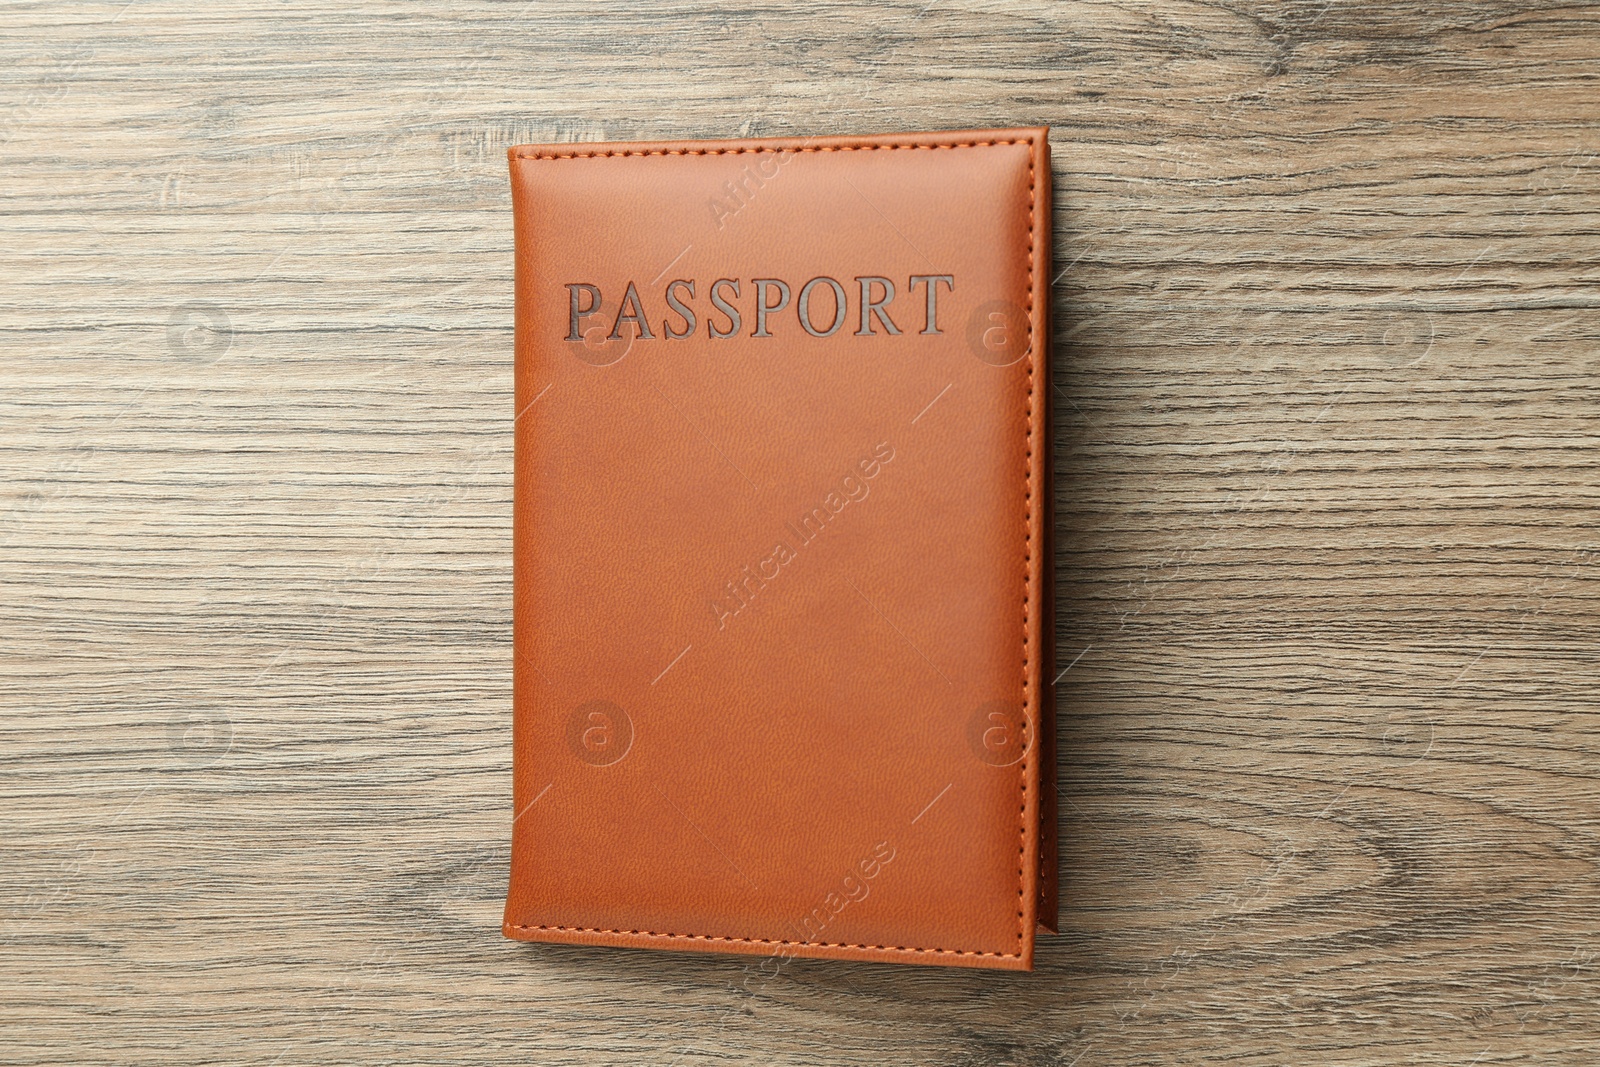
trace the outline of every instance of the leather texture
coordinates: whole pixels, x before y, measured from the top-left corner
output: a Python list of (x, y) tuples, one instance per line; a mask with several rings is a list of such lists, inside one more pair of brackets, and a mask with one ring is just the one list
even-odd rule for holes
[(516, 258), (514, 810), (505, 935), (526, 940), (800, 956), (1031, 970), (1036, 929), (1056, 926), (1054, 716), (1049, 697), (1048, 297), (1051, 210), (1047, 131), (1036, 128), (858, 137), (517, 147), (510, 151)]

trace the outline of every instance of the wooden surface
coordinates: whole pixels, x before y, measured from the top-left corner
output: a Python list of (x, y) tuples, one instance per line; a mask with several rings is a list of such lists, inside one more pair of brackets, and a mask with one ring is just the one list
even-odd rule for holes
[[(1596, 1063), (1600, 1058), (1600, 538), (1600, 10), (1591, 5), (1483, 2), (1031, 4), (1015, 0), (734, 5), (546, 3), (195, 5), (8, 2), (0, 45), (0, 708), (0, 1062), (1080, 1065)], [(1038, 123), (1054, 127), (1063, 936), (1046, 940), (1031, 976), (799, 960), (769, 979), (752, 959), (516, 945), (499, 936), (509, 825), (511, 253), (505, 146), (524, 141), (850, 132)]]

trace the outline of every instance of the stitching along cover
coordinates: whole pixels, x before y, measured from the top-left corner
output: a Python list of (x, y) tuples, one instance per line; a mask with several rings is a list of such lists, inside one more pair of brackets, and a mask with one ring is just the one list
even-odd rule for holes
[(504, 934), (530, 941), (1032, 969), (1035, 931), (1057, 925), (1054, 710), (1043, 672), (1051, 663), (1048, 316), (1050, 170), (1043, 128), (857, 137), (515, 147), (510, 153), (516, 257), (513, 850)]

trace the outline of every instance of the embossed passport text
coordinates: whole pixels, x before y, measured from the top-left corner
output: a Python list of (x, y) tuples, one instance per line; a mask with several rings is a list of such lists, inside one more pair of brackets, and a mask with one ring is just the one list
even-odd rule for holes
[(510, 151), (516, 256), (514, 808), (505, 935), (525, 940), (763, 954), (777, 967), (796, 955), (1029, 970), (1036, 929), (1056, 926), (1054, 717), (1044, 673), (1051, 661), (1047, 377), (1050, 183), (1046, 130), (1017, 130), (720, 142), (522, 146)]

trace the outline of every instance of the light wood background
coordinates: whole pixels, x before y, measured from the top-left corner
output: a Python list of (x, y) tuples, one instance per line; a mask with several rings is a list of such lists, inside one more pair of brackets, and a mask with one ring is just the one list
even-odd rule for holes
[[(669, 3), (66, 3), (6, 2), (0, 39), (0, 843), (0, 1061), (17, 1064), (612, 1063), (674, 1065), (1594, 1064), (1600, 1060), (1600, 7), (1530, 2), (1101, 3), (760, 1), (723, 7)], [(1037, 123), (1054, 127), (1063, 936), (1046, 940), (1031, 976), (800, 960), (767, 982), (750, 959), (519, 945), (499, 935), (509, 825), (511, 248), (505, 146), (528, 141), (887, 131)]]

